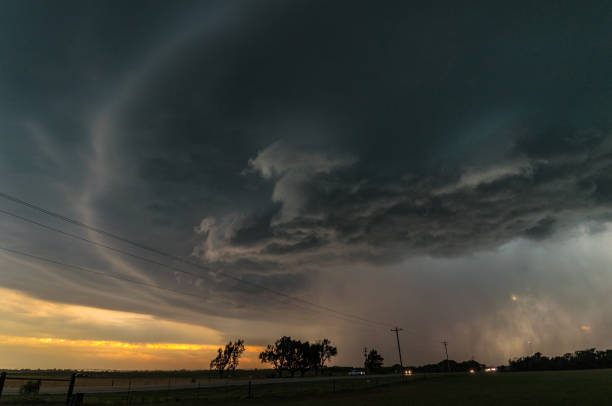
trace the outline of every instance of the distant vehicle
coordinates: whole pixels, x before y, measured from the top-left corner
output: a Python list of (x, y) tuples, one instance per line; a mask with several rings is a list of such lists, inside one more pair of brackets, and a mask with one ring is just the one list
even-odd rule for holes
[(361, 370), (356, 369), (352, 369), (348, 374), (350, 376), (358, 376), (365, 375), (365, 372)]
[(406, 371), (405, 369), (403, 374), (406, 376), (410, 376), (412, 375), (412, 371), (408, 369)]

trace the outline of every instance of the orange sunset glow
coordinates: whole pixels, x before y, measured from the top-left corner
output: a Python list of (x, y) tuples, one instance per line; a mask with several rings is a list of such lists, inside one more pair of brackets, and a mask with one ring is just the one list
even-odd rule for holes
[[(0, 289), (0, 320), (0, 356), (5, 362), (7, 367), (52, 368), (76, 368), (82, 365), (95, 369), (172, 369), (177, 368), (208, 369), (209, 360), (215, 356), (217, 348), (223, 345), (223, 341), (215, 330), (201, 326), (160, 319), (150, 315), (116, 311), (54, 302), (34, 298), (14, 290)], [(263, 347), (248, 345), (240, 365), (246, 368), (254, 368), (262, 365), (256, 357)], [(172, 342), (150, 341), (156, 331), (164, 333)], [(117, 340), (109, 337), (129, 334), (134, 340)], [(93, 336), (97, 333), (104, 335), (103, 339)]]

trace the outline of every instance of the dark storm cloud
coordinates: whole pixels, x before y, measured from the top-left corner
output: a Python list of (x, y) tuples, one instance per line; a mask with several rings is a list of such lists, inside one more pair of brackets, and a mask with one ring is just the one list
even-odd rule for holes
[[(279, 139), (296, 148), (353, 155), (357, 163), (342, 169), (344, 174), (320, 174), (299, 186), (311, 211), (329, 213), (329, 227), (340, 230), (342, 239), (385, 243), (403, 237), (391, 231), (387, 238), (388, 221), (399, 220), (392, 229), (409, 219), (426, 222), (421, 212), (426, 212), (432, 229), (445, 230), (436, 219), (461, 217), (461, 206), (483, 201), (475, 192), (458, 191), (444, 198), (431, 195), (427, 189), (438, 187), (468, 168), (487, 168), (506, 156), (525, 125), (533, 140), (520, 145), (531, 169), (539, 148), (557, 148), (551, 138), (557, 137), (557, 130), (575, 132), (606, 120), (609, 88), (592, 86), (606, 76), (599, 38), (608, 17), (595, 11), (606, 6), (575, 8), (570, 4), (495, 6), (468, 8), (449, 5), (420, 7), (404, 3), (384, 9), (362, 4), (297, 3), (290, 8), (271, 3), (242, 24), (239, 30), (224, 34), (202, 48), (197, 40), (153, 77), (156, 86), (147, 88), (122, 114), (122, 124), (129, 134), (119, 145), (127, 160), (136, 153), (137, 177), (143, 180), (157, 218), (191, 212), (190, 219), (232, 212), (268, 211), (272, 183), (242, 173), (247, 161)], [(358, 212), (389, 198), (404, 199), (390, 207), (376, 210), (363, 226), (328, 205)], [(503, 191), (528, 195), (528, 185), (505, 186), (499, 181), (479, 189), (483, 194)], [(453, 251), (453, 240), (440, 244), (427, 232), (415, 246), (441, 245), (432, 251)], [(499, 238), (481, 237), (495, 244), (533, 227), (541, 218), (529, 219), (520, 232)], [(282, 247), (283, 251), (307, 248), (298, 241)], [(355, 189), (360, 182), (366, 182), (346, 201), (348, 186)], [(530, 183), (517, 174), (504, 182)], [(536, 163), (537, 177), (551, 170)], [(570, 24), (566, 16), (573, 15), (585, 24)], [(307, 235), (308, 240), (326, 241), (322, 236)], [(270, 237), (264, 223), (257, 232)], [(472, 216), (465, 211), (465, 222)], [(281, 249), (277, 243), (270, 250)]]
[[(0, 112), (2, 188), (47, 207), (182, 256), (197, 255), (205, 265), (190, 275), (177, 275), (98, 250), (70, 250), (46, 234), (31, 236), (13, 222), (6, 228), (20, 246), (58, 256), (203, 296), (202, 302), (146, 291), (132, 296), (123, 284), (78, 277), (57, 277), (51, 290), (24, 276), (4, 276), (4, 284), (58, 300), (63, 299), (62, 282), (74, 279), (88, 289), (70, 297), (76, 302), (197, 320), (200, 314), (277, 320), (278, 314), (265, 312), (279, 301), (223, 275), (224, 270), (277, 290), (316, 294), (315, 285), (323, 280), (342, 293), (346, 274), (358, 262), (364, 282), (358, 289), (369, 290), (367, 272), (399, 265), (408, 258), (437, 257), (465, 261), (461, 269), (470, 269), (468, 258), (520, 239), (545, 243), (581, 225), (600, 235), (612, 216), (612, 145), (609, 116), (612, 102), (608, 35), (612, 5), (594, 0), (586, 6), (571, 2), (483, 2), (479, 4), (386, 2), (384, 7), (368, 2), (230, 2), (66, 3), (52, 7), (42, 2), (3, 2), (0, 43), (6, 56), (0, 64), (2, 94)], [(463, 298), (470, 287), (462, 286), (463, 292), (449, 292), (450, 298)], [(491, 296), (506, 294), (504, 281)], [(338, 295), (338, 306), (346, 305), (348, 295)], [(436, 290), (423, 281), (425, 296)]]
[[(224, 233), (231, 236), (248, 233), (259, 237), (259, 244), (241, 244), (241, 238), (227, 237), (223, 249), (229, 253), (241, 247), (237, 252), (271, 260), (276, 255), (279, 262), (285, 262), (287, 253), (301, 254), (310, 251), (332, 255), (378, 261), (398, 261), (412, 255), (464, 255), (478, 250), (494, 248), (516, 238), (543, 239), (551, 236), (557, 231), (589, 221), (607, 221), (610, 214), (609, 188), (612, 170), (612, 139), (607, 132), (592, 129), (587, 131), (564, 129), (543, 134), (518, 135), (516, 144), (498, 164), (474, 169), (465, 168), (460, 176), (443, 174), (401, 179), (361, 178), (354, 175), (360, 171), (358, 162), (332, 172), (312, 175), (306, 180), (295, 178), (294, 172), (306, 171), (298, 162), (295, 167), (289, 166), (272, 178), (276, 185), (275, 194), (280, 202), (291, 204), (296, 197), (300, 201), (290, 218), (283, 218), (283, 205), (274, 219), (268, 215), (243, 227), (240, 221), (234, 222)], [(269, 162), (261, 166), (262, 173), (275, 162)], [(540, 143), (549, 143), (551, 148), (546, 148)], [(317, 161), (311, 156), (304, 161)], [(314, 254), (309, 260), (318, 260)]]
[[(205, 218), (215, 218), (214, 231), (202, 234), (205, 243), (195, 251), (213, 267), (230, 266), (240, 272), (276, 273), (291, 267), (294, 273), (311, 263), (362, 260), (390, 263), (415, 255), (455, 256), (496, 247), (515, 238), (544, 239), (587, 218), (597, 221), (606, 212), (608, 158), (596, 150), (608, 151), (607, 114), (609, 87), (592, 85), (607, 77), (600, 37), (608, 21), (604, 3), (586, 9), (566, 3), (553, 6), (526, 4), (461, 7), (450, 4), (418, 6), (400, 1), (382, 9), (364, 3), (298, 2), (290, 6), (272, 1), (253, 9), (233, 2), (220, 31), (197, 33), (171, 51), (113, 116), (113, 137), (106, 142), (111, 158), (102, 163), (114, 181), (92, 205), (100, 220), (112, 227), (149, 227), (155, 230), (142, 238), (154, 245), (165, 235), (174, 236), (166, 244), (186, 255), (196, 243), (188, 230)], [(163, 9), (148, 8), (145, 15), (129, 22), (119, 18), (112, 24), (141, 26), (150, 13), (149, 27), (160, 27), (158, 40), (171, 31), (164, 23)], [(117, 44), (119, 55), (130, 55), (142, 44), (155, 44), (156, 39), (140, 31), (119, 47), (122, 31), (102, 45)], [(91, 49), (72, 47), (80, 57), (106, 54), (94, 34)], [(121, 65), (110, 64), (100, 73), (103, 81), (121, 77)], [(138, 66), (138, 53), (128, 58), (130, 66)], [(92, 21), (106, 21), (99, 12)], [(572, 25), (569, 14), (582, 23)], [(173, 12), (177, 17), (191, 6)]]
[[(353, 157), (354, 162), (340, 164), (332, 170), (286, 165), (271, 175), (259, 168), (263, 178), (294, 190), (269, 193), (275, 203), (282, 202), (277, 221), (267, 215), (250, 225), (226, 227), (226, 246), (241, 247), (239, 235), (246, 233), (260, 235), (259, 247), (249, 240), (250, 254), (266, 257), (315, 251), (341, 243), (348, 252), (336, 247), (321, 258), (348, 255), (388, 261), (415, 254), (458, 255), (496, 246), (518, 237), (541, 239), (594, 213), (604, 215), (608, 160), (595, 149), (608, 150), (607, 115), (609, 88), (592, 86), (605, 76), (600, 36), (608, 14), (595, 15), (594, 10), (575, 9), (570, 4), (499, 6), (459, 8), (448, 5), (419, 8), (406, 3), (383, 10), (356, 3), (349, 9), (335, 5), (303, 5), (287, 11), (280, 20), (272, 18), (246, 42), (225, 43), (216, 60), (225, 70), (216, 100), (232, 100), (220, 116), (249, 123), (248, 130), (238, 128), (237, 135), (252, 132), (259, 135), (260, 152), (279, 145), (270, 134), (257, 134), (260, 127), (281, 139), (288, 157), (312, 161), (321, 156)], [(300, 213), (281, 219), (289, 204)], [(567, 16), (576, 14), (583, 24), (571, 24)], [(307, 179), (294, 179), (299, 171), (308, 173)], [(248, 176), (248, 182), (258, 182), (257, 177)], [(460, 174), (469, 179), (463, 185)], [(316, 20), (316, 29), (307, 23)], [(309, 124), (318, 130), (309, 132)]]

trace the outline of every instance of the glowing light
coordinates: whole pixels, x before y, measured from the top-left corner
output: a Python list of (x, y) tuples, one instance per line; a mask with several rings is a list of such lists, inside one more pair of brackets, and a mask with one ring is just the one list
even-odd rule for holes
[(590, 332), (591, 330), (591, 326), (587, 325), (582, 325), (580, 326), (580, 330), (581, 330), (585, 332)]
[(475, 370), (474, 369), (470, 369), (469, 372), (471, 374), (475, 374)]
[(485, 372), (496, 372), (497, 370), (497, 368), (495, 367), (489, 367), (491, 368), (487, 368), (486, 367)]
[(511, 295), (511, 300), (513, 301), (517, 301), (518, 299), (519, 298), (515, 295)]
[(405, 370), (404, 373), (405, 376), (410, 376), (412, 375), (412, 371), (410, 370)]

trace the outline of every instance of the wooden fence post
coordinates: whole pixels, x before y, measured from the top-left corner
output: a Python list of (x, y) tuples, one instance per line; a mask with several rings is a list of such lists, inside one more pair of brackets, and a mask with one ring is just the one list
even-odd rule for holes
[(168, 382), (166, 396), (166, 400), (168, 403), (169, 399), (170, 389), (171, 381), (171, 377), (169, 376), (168, 378)]
[(6, 378), (6, 372), (2, 372), (0, 375), (0, 398), (2, 395), (3, 389)]
[(66, 404), (69, 405), (72, 399), (75, 384), (76, 374), (77, 373), (72, 373), (68, 390)]

